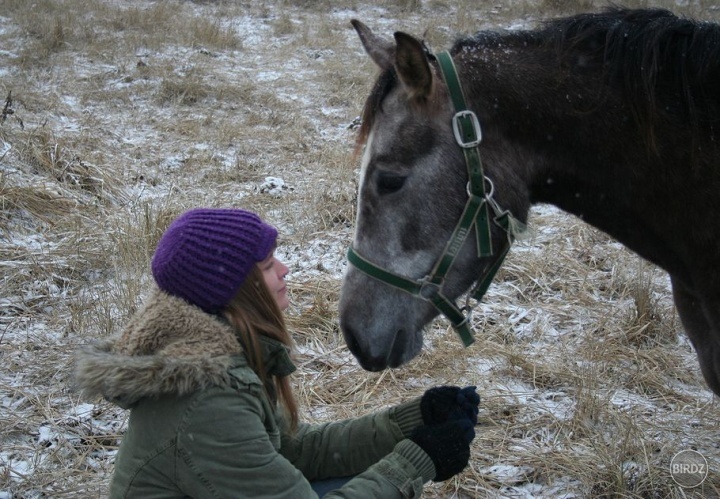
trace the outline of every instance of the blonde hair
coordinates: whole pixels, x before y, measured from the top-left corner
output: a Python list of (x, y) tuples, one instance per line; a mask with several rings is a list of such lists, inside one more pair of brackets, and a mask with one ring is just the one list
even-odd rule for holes
[(282, 313), (274, 297), (268, 289), (264, 281), (262, 273), (258, 266), (254, 265), (238, 291), (228, 305), (223, 309), (222, 314), (235, 327), (238, 338), (244, 348), (250, 366), (260, 378), (267, 394), (272, 398), (268, 390), (268, 382), (272, 381), (277, 391), (277, 400), (288, 416), (291, 430), (296, 430), (298, 422), (298, 407), (291, 386), (289, 376), (273, 376), (273, 380), (268, 380), (264, 369), (263, 354), (258, 338), (261, 335), (276, 340), (290, 348), (293, 346), (292, 338), (287, 330)]

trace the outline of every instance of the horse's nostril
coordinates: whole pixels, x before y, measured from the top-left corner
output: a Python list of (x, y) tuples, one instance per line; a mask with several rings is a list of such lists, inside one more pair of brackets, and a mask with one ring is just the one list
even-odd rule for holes
[(355, 355), (360, 351), (360, 347), (353, 329), (345, 325), (342, 328), (346, 343), (350, 351)]
[(405, 329), (401, 328), (396, 332), (394, 344), (389, 356), (388, 363), (390, 367), (397, 367), (403, 364), (404, 354), (403, 345), (405, 345), (406, 335)]
[(352, 336), (350, 341), (349, 348), (353, 353), (359, 352), (360, 348), (360, 346), (358, 342), (355, 338), (356, 337)]

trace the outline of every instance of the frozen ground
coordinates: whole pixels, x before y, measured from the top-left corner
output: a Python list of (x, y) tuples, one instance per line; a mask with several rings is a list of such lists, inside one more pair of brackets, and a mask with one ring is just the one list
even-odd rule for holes
[[(0, 498), (103, 497), (128, 414), (104, 402), (79, 400), (72, 388), (73, 351), (81, 344), (117, 331), (148, 288), (147, 252), (123, 246), (135, 232), (161, 223), (161, 215), (197, 205), (234, 205), (258, 209), (281, 230), (279, 254), (290, 267), (294, 305), (289, 318), (298, 328), (299, 379), (309, 419), (321, 420), (366, 412), (440, 383), (476, 384), (484, 400), (471, 469), (454, 483), (427, 487), (429, 497), (586, 497), (618, 495), (652, 497), (717, 494), (719, 408), (700, 376), (695, 356), (682, 331), (672, 305), (667, 277), (603, 235), (549, 206), (534, 207), (531, 218), (532, 237), (516, 245), (474, 318), (480, 341), (465, 351), (442, 319), (427, 331), (425, 354), (405, 369), (372, 374), (361, 371), (336, 332), (335, 304), (350, 239), (357, 168), (352, 156), (355, 120), (375, 74), (348, 22), (357, 17), (387, 36), (398, 28), (442, 42), (470, 29), (531, 27), (540, 16), (536, 2), (420, 2), (421, 9), (402, 9), (401, 2), (376, 5), (348, 2), (320, 9), (298, 3), (167, 2), (166, 15), (204, 19), (235, 34), (242, 42), (234, 48), (207, 47), (184, 41), (178, 33), (166, 33), (168, 44), (146, 39), (132, 29), (90, 24), (108, 8), (153, 12), (161, 2), (107, 2), (87, 2), (92, 9), (65, 26), (67, 44), (38, 67), (31, 62), (38, 37), (27, 20), (0, 12), (0, 91), (14, 97), (14, 114), (5, 116), (0, 135), (0, 279)], [(669, 457), (684, 449), (698, 449), (711, 464), (708, 489), (680, 491), (668, 478)], [(100, 39), (105, 29), (136, 44), (82, 48), (93, 32)], [(638, 293), (651, 298), (652, 319), (634, 326)], [(53, 216), (39, 216), (31, 201), (52, 206)], [(185, 94), (162, 98), (173, 83), (183, 83)], [(33, 196), (23, 204), (13, 196), (24, 189)], [(63, 2), (38, 2), (37, 9), (52, 9)], [(63, 221), (77, 219), (77, 231)], [(634, 344), (625, 333), (639, 332)], [(648, 327), (659, 331), (647, 341)], [(58, 23), (69, 21), (59, 12)]]

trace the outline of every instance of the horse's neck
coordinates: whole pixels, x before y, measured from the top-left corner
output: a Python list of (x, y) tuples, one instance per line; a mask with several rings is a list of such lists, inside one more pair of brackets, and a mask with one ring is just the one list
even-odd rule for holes
[(672, 186), (656, 180), (669, 166), (658, 160), (651, 161), (652, 155), (638, 130), (628, 118), (628, 112), (617, 97), (603, 93), (598, 85), (599, 78), (588, 77), (585, 84), (577, 79), (562, 81), (554, 71), (529, 64), (512, 72), (508, 68), (512, 62), (494, 65), (485, 63), (479, 66), (492, 74), (471, 91), (488, 126), (486, 146), (496, 149), (489, 152), (489, 157), (508, 158), (508, 150), (515, 149), (512, 155), (520, 160), (511, 166), (526, 185), (530, 203), (550, 203), (574, 215), (605, 232), (645, 258), (674, 273), (681, 273), (685, 270), (677, 255), (675, 244), (659, 224), (681, 224), (680, 220), (670, 220), (670, 215), (659, 215), (667, 208), (655, 202), (672, 194)]

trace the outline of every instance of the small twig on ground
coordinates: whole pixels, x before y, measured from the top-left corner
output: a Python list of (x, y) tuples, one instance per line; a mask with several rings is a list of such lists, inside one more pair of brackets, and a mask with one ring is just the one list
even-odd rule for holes
[(12, 91), (9, 91), (5, 101), (5, 104), (2, 111), (1, 117), (0, 124), (4, 124), (8, 116), (13, 115), (20, 125), (21, 129), (24, 129), (24, 123), (19, 117), (15, 116), (15, 111), (13, 108), (13, 103), (11, 95)]

